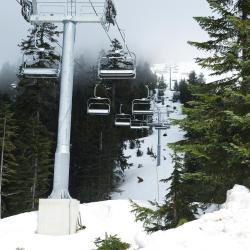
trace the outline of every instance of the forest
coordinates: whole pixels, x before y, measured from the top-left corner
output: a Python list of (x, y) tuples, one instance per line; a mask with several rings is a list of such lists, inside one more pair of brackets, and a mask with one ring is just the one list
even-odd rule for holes
[[(186, 133), (183, 140), (170, 144), (174, 169), (170, 177), (160, 181), (171, 184), (166, 193), (164, 204), (151, 200), (152, 208), (144, 207), (132, 202), (137, 221), (142, 221), (146, 231), (150, 233), (177, 227), (195, 219), (200, 210), (204, 212), (212, 205), (220, 205), (225, 201), (227, 190), (232, 189), (236, 183), (250, 188), (250, 37), (250, 5), (249, 1), (207, 0), (210, 8), (215, 14), (211, 16), (198, 16), (193, 18), (208, 35), (208, 40), (203, 42), (189, 41), (188, 44), (204, 52), (206, 56), (196, 58), (196, 62), (205, 70), (210, 70), (212, 75), (219, 79), (208, 83), (203, 75), (193, 71), (185, 78), (175, 83), (173, 102), (181, 102), (184, 118), (180, 120), (171, 120), (172, 124), (177, 125)], [(153, 130), (131, 130), (127, 128), (115, 128), (114, 123), (115, 114), (121, 113), (120, 106), (125, 113), (130, 113), (132, 101), (137, 98), (147, 98), (147, 85), (151, 96), (156, 95), (156, 89), (164, 89), (168, 87), (164, 79), (151, 70), (150, 62), (142, 61), (137, 62), (136, 79), (128, 80), (99, 80), (98, 75), (98, 66), (79, 52), (75, 61), (74, 78), (70, 170), (70, 194), (82, 203), (109, 200), (111, 192), (116, 190), (122, 180), (124, 172), (131, 167), (124, 152), (127, 146), (126, 142), (134, 142), (149, 135)], [(52, 190), (54, 155), (56, 143), (59, 97), (60, 88), (58, 79), (26, 79), (21, 76), (21, 67), (16, 77), (15, 67), (5, 63), (0, 73), (0, 151), (4, 152), (0, 182), (2, 203), (1, 208), (3, 217), (37, 209), (39, 198), (48, 197)], [(29, 53), (34, 43), (47, 49), (46, 59), (60, 63), (60, 58), (56, 52), (57, 43), (61, 32), (54, 24), (47, 23), (29, 30), (29, 34), (19, 42), (20, 51)], [(95, 96), (107, 98), (111, 101), (112, 114), (104, 117), (86, 115), (88, 99)], [(109, 50), (114, 53), (122, 47), (118, 40), (113, 39)], [(38, 37), (34, 42), (34, 33)]]
[[(132, 131), (127, 128), (115, 128), (114, 123), (114, 116), (120, 112), (120, 104), (124, 112), (130, 112), (132, 99), (147, 97), (146, 84), (152, 92), (156, 87), (157, 77), (151, 70), (148, 62), (139, 62), (137, 69), (137, 80), (108, 80), (101, 81), (97, 76), (97, 66), (81, 54), (75, 61), (74, 93), (73, 97), (70, 178), (70, 194), (82, 202), (90, 202), (110, 199), (109, 194), (114, 190), (121, 179), (126, 168), (128, 168), (127, 159), (123, 154), (124, 142), (128, 140), (135, 140), (148, 134), (148, 130), (138, 131)], [(4, 152), (2, 176), (2, 213), (3, 217), (37, 209), (39, 198), (46, 197), (51, 193), (52, 188), (54, 156), (57, 131), (59, 95), (60, 90), (59, 79), (24, 79), (19, 72), (16, 80), (15, 68), (5, 63), (0, 74), (1, 91), (0, 120), (0, 141), (3, 142), (3, 135), (5, 136), (4, 145)], [(29, 53), (34, 43), (34, 33), (37, 33), (37, 44), (51, 50), (46, 56), (52, 60), (60, 60), (54, 50), (60, 34), (56, 26), (49, 24), (44, 24), (39, 30), (31, 29), (29, 34), (19, 44), (21, 51)], [(87, 100), (94, 96), (94, 89), (97, 84), (96, 95), (110, 99), (112, 103), (112, 115), (103, 117), (91, 116), (87, 115)], [(115, 40), (111, 46), (119, 46), (119, 42)]]

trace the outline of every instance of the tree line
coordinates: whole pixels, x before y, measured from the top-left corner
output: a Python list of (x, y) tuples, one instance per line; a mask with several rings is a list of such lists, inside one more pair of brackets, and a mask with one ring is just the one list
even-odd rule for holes
[(170, 145), (174, 151), (173, 157), (174, 170), (170, 178), (162, 181), (171, 183), (166, 195), (164, 203), (160, 204), (153, 202), (155, 209), (143, 208), (134, 204), (134, 211), (137, 215), (137, 219), (143, 221), (147, 231), (151, 232), (159, 230), (164, 230), (178, 226), (197, 217), (199, 208), (203, 211), (212, 204), (222, 204), (226, 198), (226, 192), (236, 184), (240, 184), (250, 188), (250, 54), (250, 34), (249, 30), (250, 24), (250, 2), (243, 0), (206, 0), (215, 15), (206, 17), (195, 17), (201, 28), (207, 32), (210, 40), (203, 42), (189, 42), (189, 44), (203, 51), (208, 52), (208, 56), (195, 59), (203, 68), (211, 70), (213, 75), (218, 76), (219, 80), (205, 84), (202, 78), (192, 73), (187, 81), (182, 81), (179, 86), (181, 100), (184, 104), (183, 111), (186, 116), (183, 120), (175, 122), (186, 132), (184, 140)]
[[(97, 67), (91, 63), (83, 56), (79, 56), (76, 61), (75, 68), (73, 99), (71, 149), (70, 174), (70, 195), (82, 202), (89, 202), (110, 199), (110, 193), (117, 186), (121, 173), (128, 167), (127, 158), (123, 153), (126, 141), (135, 139), (147, 135), (148, 131), (132, 131), (127, 128), (114, 128), (114, 115), (119, 112), (120, 104), (124, 104), (123, 111), (131, 113), (131, 103), (134, 98), (144, 97), (147, 93), (146, 84), (153, 90), (156, 86), (157, 78), (152, 72), (148, 63), (139, 62), (137, 72), (137, 80), (122, 80), (100, 81), (97, 76)], [(58, 121), (58, 112), (60, 85), (59, 79), (48, 79), (42, 78), (32, 79), (24, 78), (19, 75), (15, 88), (11, 92), (0, 89), (0, 152), (2, 152), (2, 170), (0, 175), (1, 197), (1, 213), (3, 217), (37, 209), (38, 199), (47, 197), (52, 189), (54, 154), (56, 146), (56, 140)], [(43, 58), (41, 52), (34, 50), (34, 46), (45, 48), (46, 58), (52, 62), (61, 60), (56, 50), (60, 33), (54, 24), (42, 24), (39, 29), (35, 27), (30, 30), (28, 36), (19, 43), (21, 51), (32, 57)], [(98, 95), (110, 98), (112, 102), (112, 115), (104, 117), (87, 116), (87, 100), (93, 96), (95, 84), (100, 84)], [(41, 67), (47, 62), (39, 60), (33, 65)]]

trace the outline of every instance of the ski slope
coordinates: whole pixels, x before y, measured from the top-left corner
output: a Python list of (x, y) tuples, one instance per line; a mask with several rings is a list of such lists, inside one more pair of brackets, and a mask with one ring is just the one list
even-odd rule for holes
[[(147, 149), (148, 147), (153, 149), (154, 154), (157, 154), (157, 147), (158, 133), (154, 128), (153, 134), (147, 137), (140, 139), (141, 145), (140, 151), (143, 151), (143, 156), (139, 157), (136, 156), (137, 148), (133, 149), (129, 149), (129, 143), (127, 143), (127, 148), (124, 152), (125, 156), (132, 156), (127, 162), (134, 164), (131, 168), (125, 171), (125, 178), (123, 183), (118, 188), (118, 192), (115, 192), (111, 195), (113, 200), (126, 199), (145, 201), (155, 201), (162, 202), (166, 194), (166, 190), (169, 186), (169, 182), (168, 184), (159, 181), (159, 180), (168, 178), (171, 174), (173, 170), (173, 165), (171, 155), (174, 152), (169, 148), (168, 143), (172, 143), (183, 139), (184, 133), (177, 125), (171, 125), (170, 129), (164, 130), (161, 133), (161, 166), (157, 166), (157, 160), (151, 156), (147, 155)], [(158, 103), (157, 107), (166, 111), (166, 105), (169, 105), (171, 110), (175, 106), (177, 110), (170, 114), (170, 119), (182, 119), (183, 117), (180, 103), (172, 103), (172, 98), (173, 92), (169, 90), (166, 90), (165, 95), (165, 101), (164, 105)], [(142, 178), (144, 182), (138, 182), (138, 177)], [(138, 168), (140, 163), (143, 167)], [(168, 136), (163, 136), (165, 132)]]
[(177, 250), (250, 250), (250, 193), (248, 189), (242, 186), (236, 185), (233, 189), (228, 192), (227, 199), (221, 210), (204, 215), (199, 219), (172, 230), (165, 231), (161, 231), (148, 235), (143, 231), (142, 223), (136, 223), (134, 215), (130, 212), (131, 208), (129, 202), (124, 200), (108, 201), (85, 204), (81, 205), (81, 211), (83, 223), (87, 228), (78, 232), (77, 234), (68, 236), (51, 236), (39, 235), (36, 233), (37, 223), (37, 212), (26, 213), (0, 220), (0, 250), (7, 250), (92, 250), (96, 249), (94, 242), (97, 237), (105, 238), (105, 232), (109, 235), (113, 235), (117, 234), (121, 239), (131, 245), (130, 250), (134, 250), (138, 249), (145, 250), (164, 250), (168, 249)]

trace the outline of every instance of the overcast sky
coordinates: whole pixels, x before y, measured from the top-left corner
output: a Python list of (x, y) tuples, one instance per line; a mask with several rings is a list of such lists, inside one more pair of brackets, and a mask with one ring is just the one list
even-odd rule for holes
[[(126, 32), (127, 42), (131, 50), (135, 51), (139, 56), (153, 63), (173, 62), (175, 63), (192, 61), (199, 53), (196, 49), (187, 45), (187, 40), (192, 40), (196, 41), (206, 39), (207, 35), (200, 28), (191, 17), (199, 15), (202, 16), (211, 14), (206, 0), (115, 0), (118, 14), (117, 19), (119, 24)], [(2, 4), (0, 10), (0, 66), (4, 62), (8, 61), (12, 63), (17, 63), (20, 59), (20, 53), (17, 44), (27, 35), (27, 31), (30, 26), (22, 17), (20, 11), (20, 7), (15, 0), (0, 0)], [(80, 24), (77, 29), (76, 54), (82, 53), (95, 54), (102, 48), (108, 48), (109, 42), (105, 34), (100, 25), (96, 24)], [(119, 35), (113, 27), (111, 32), (112, 38)]]

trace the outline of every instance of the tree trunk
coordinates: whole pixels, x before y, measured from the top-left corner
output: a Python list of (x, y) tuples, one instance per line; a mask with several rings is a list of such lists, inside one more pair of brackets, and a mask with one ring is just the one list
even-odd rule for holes
[(2, 217), (2, 187), (3, 173), (3, 169), (4, 155), (5, 139), (6, 125), (6, 121), (7, 123), (6, 116), (4, 119), (3, 136), (2, 143), (1, 158), (0, 175), (0, 220)]

